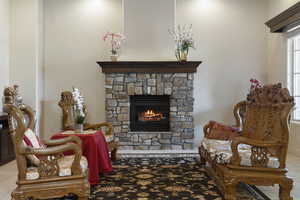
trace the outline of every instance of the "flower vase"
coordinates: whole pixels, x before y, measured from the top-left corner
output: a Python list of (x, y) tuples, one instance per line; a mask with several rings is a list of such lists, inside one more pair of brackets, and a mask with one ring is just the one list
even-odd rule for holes
[(118, 55), (116, 54), (112, 54), (111, 57), (111, 61), (115, 62), (118, 61)]
[(186, 62), (187, 60), (188, 53), (188, 49), (183, 49), (185, 50), (181, 49), (176, 49), (175, 51), (175, 55), (178, 61), (182, 62)]
[(75, 133), (82, 133), (83, 131), (83, 124), (75, 124)]

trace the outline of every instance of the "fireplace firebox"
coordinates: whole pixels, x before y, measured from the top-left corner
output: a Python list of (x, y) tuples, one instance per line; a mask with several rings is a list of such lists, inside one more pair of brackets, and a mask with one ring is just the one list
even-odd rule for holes
[(130, 97), (130, 127), (131, 131), (147, 131), (151, 132), (170, 131), (169, 117), (170, 107), (170, 95), (134, 95)]

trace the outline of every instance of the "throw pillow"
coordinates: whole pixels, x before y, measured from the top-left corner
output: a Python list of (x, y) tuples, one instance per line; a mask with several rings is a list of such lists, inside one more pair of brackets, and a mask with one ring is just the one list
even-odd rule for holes
[(236, 137), (239, 136), (240, 136), (240, 131), (238, 128), (222, 124), (214, 121), (210, 121), (209, 124), (209, 131), (206, 137), (206, 138), (210, 139), (225, 140), (231, 140)]

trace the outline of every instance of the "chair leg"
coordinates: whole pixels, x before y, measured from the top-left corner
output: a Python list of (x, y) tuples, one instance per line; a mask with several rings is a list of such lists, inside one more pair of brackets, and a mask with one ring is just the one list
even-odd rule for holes
[(90, 188), (89, 187), (84, 189), (87, 189), (85, 190), (84, 191), (77, 194), (78, 198), (78, 200), (89, 200), (90, 192)]
[(227, 182), (225, 179), (225, 187), (224, 196), (224, 200), (236, 200), (236, 191), (238, 182), (236, 182), (236, 181), (232, 179), (228, 179)]
[(280, 200), (293, 200), (293, 197), (290, 196), (290, 193), (293, 187), (293, 180), (290, 178), (285, 178), (285, 180), (280, 183), (279, 186), (279, 196)]
[(206, 161), (204, 157), (200, 156), (200, 165), (205, 165), (206, 163)]
[(80, 196), (79, 195), (78, 200), (89, 200), (89, 196)]
[(117, 160), (117, 150), (119, 149), (115, 148), (111, 151), (111, 160), (113, 161)]
[(14, 191), (11, 193), (11, 199), (14, 200), (26, 200), (26, 198), (22, 192), (18, 192)]
[(199, 147), (198, 150), (200, 157), (200, 165), (205, 165), (206, 164), (206, 160), (202, 154), (201, 148), (203, 147)]

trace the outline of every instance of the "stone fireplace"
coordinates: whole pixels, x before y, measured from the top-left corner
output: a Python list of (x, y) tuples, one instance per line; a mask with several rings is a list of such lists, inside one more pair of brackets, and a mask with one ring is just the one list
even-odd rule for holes
[(133, 150), (153, 150), (192, 149), (194, 136), (193, 111), (193, 105), (194, 101), (193, 94), (193, 88), (194, 74), (197, 66), (202, 62), (188, 62), (184, 63), (172, 62), (98, 62), (105, 74), (106, 106), (106, 121), (113, 123), (113, 131), (117, 141), (120, 143), (120, 149)]

